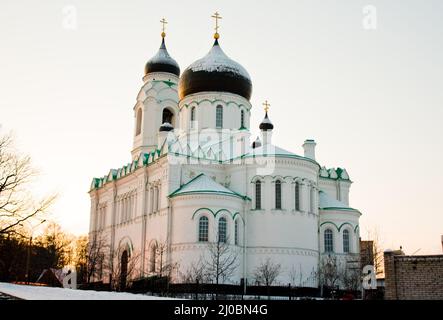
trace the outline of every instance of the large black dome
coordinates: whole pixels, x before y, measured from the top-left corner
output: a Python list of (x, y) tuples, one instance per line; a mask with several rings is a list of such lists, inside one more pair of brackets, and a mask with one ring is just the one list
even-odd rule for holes
[(191, 64), (183, 73), (179, 81), (179, 96), (181, 100), (186, 96), (194, 93), (207, 91), (226, 92), (237, 94), (249, 100), (252, 92), (252, 85), (250, 77), (247, 71), (238, 63), (229, 58), (223, 51), (219, 45), (217, 38), (213, 46), (207, 55)]
[(145, 75), (154, 72), (165, 72), (174, 74), (178, 76), (180, 75), (180, 69), (178, 64), (169, 54), (166, 48), (164, 38), (162, 38), (162, 43), (157, 54), (148, 61), (145, 66)]

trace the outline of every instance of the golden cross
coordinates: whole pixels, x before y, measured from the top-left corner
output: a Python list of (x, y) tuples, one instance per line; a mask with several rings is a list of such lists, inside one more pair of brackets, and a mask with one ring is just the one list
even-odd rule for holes
[(267, 113), (269, 109), (270, 104), (269, 104), (267, 100), (265, 100), (264, 104), (263, 102), (265, 112)]
[(163, 19), (159, 21), (162, 23), (162, 37), (165, 37), (165, 25), (168, 23), (165, 18), (161, 18)]
[(214, 15), (210, 16), (215, 19), (215, 26), (216, 24), (215, 29), (217, 35), (218, 33), (218, 27), (219, 29), (218, 21), (219, 19), (223, 19), (222, 18), (217, 11), (216, 13), (215, 11)]

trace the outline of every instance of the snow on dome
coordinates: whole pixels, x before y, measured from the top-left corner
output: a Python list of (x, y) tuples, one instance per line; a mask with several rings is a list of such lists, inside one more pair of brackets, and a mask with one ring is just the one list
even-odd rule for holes
[(178, 64), (169, 54), (166, 48), (164, 39), (163, 37), (162, 42), (158, 52), (148, 61), (145, 67), (145, 76), (149, 73), (156, 72), (165, 72), (174, 74), (178, 76), (180, 75), (180, 69)]
[(190, 65), (187, 69), (190, 69), (194, 72), (200, 71), (213, 72), (230, 72), (238, 75), (250, 80), (249, 74), (244, 67), (235, 61), (229, 58), (220, 47), (217, 41), (217, 44), (213, 46), (206, 56), (196, 61)]
[(207, 55), (191, 64), (183, 73), (179, 82), (179, 95), (181, 99), (188, 95), (195, 93), (211, 91), (233, 93), (241, 96), (249, 100), (252, 92), (252, 83), (249, 75), (245, 68), (238, 63), (231, 59), (225, 54), (216, 40), (213, 46)]
[(160, 132), (165, 131), (172, 131), (174, 129), (172, 125), (168, 122), (164, 122), (160, 127), (159, 130)]
[(268, 116), (267, 111), (264, 118), (262, 121), (259, 126), (259, 129), (265, 131), (272, 130), (274, 127)]

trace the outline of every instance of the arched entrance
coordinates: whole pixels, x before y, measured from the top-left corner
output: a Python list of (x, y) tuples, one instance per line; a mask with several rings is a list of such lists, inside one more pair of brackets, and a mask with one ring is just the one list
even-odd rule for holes
[(164, 108), (166, 109), (163, 109), (162, 118), (162, 124), (166, 122), (167, 122), (173, 126), (174, 126), (174, 115), (168, 108)]
[(120, 290), (125, 290), (126, 288), (127, 279), (128, 265), (128, 252), (125, 250), (122, 254), (120, 264)]

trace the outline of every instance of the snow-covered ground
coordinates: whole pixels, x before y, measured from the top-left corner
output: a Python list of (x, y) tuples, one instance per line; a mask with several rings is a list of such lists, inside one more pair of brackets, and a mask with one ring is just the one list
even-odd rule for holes
[(140, 294), (136, 294), (115, 292), (108, 292), (88, 290), (76, 290), (60, 288), (44, 287), (39, 286), (19, 285), (7, 283), (0, 283), (0, 292), (8, 294), (15, 297), (27, 300), (168, 300), (172, 298), (157, 297)]

